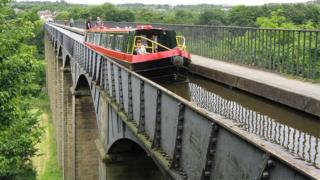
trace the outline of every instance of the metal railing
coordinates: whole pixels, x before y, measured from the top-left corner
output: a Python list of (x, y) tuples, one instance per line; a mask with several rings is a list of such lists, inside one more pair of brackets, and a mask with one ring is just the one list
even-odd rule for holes
[[(188, 50), (193, 54), (215, 59), (253, 66), (293, 76), (316, 80), (320, 79), (319, 40), (319, 30), (302, 30), (282, 29), (260, 28), (241, 27), (211, 26), (181, 25), (165, 24), (149, 23), (155, 27), (175, 30), (180, 35), (184, 35), (187, 39), (186, 43)], [(121, 22), (103, 22), (107, 27), (134, 27), (143, 23)], [(75, 26), (82, 28), (84, 27), (84, 23), (78, 21)]]

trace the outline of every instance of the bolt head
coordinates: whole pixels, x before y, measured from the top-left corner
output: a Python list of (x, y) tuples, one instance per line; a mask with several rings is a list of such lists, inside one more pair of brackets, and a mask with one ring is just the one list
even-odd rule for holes
[(275, 164), (276, 163), (272, 160), (268, 160), (267, 165), (269, 167), (273, 167)]
[(214, 149), (210, 149), (209, 153), (210, 151), (210, 155), (212, 155), (216, 152), (215, 151)]
[(270, 174), (269, 176), (269, 172), (263, 172), (262, 177), (264, 179), (265, 179), (269, 178)]
[(208, 177), (211, 175), (211, 172), (209, 171), (205, 171), (204, 174), (207, 178)]

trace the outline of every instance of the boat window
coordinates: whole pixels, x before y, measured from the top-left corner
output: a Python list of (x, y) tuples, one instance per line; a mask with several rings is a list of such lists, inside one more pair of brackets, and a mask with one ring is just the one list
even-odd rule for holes
[(148, 49), (146, 49), (148, 53), (151, 53), (165, 51), (176, 47), (176, 38), (175, 33), (174, 31), (154, 30), (139, 30), (136, 32), (136, 36), (140, 36), (137, 38), (142, 40), (142, 44)]
[(110, 34), (108, 34), (107, 39), (107, 48), (112, 49), (113, 49), (113, 45), (112, 47), (113, 43), (114, 35)]
[(117, 35), (116, 37), (115, 46), (115, 50), (120, 51), (124, 50), (123, 49), (123, 47), (124, 35)]
[(103, 33), (102, 35), (101, 33), (100, 46), (106, 47), (106, 39), (107, 41), (106, 37), (107, 39), (107, 34)]

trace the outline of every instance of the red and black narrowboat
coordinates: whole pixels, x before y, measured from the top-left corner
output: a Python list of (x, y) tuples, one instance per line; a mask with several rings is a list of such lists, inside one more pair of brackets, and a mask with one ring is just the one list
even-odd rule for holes
[(149, 25), (144, 26), (138, 26), (135, 28), (114, 28), (98, 27), (87, 30), (85, 38), (85, 45), (99, 52), (132, 70), (148, 78), (155, 80), (169, 79), (178, 80), (184, 80), (188, 71), (188, 67), (191, 61), (190, 58), (190, 54), (186, 51), (185, 40), (184, 36), (177, 36), (175, 31), (158, 28), (154, 28)]

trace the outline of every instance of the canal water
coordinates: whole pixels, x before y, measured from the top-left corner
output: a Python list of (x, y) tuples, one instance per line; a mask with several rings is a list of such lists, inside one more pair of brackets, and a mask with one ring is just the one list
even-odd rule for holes
[(320, 118), (313, 116), (304, 113), (287, 107), (239, 90), (233, 89), (229, 87), (201, 77), (190, 75), (187, 82), (167, 83), (163, 82), (159, 83), (166, 88), (195, 104), (207, 110), (218, 114), (232, 120), (236, 121), (242, 128), (263, 138), (264, 139), (280, 145), (288, 151), (299, 158), (304, 160), (314, 166), (320, 168)]

